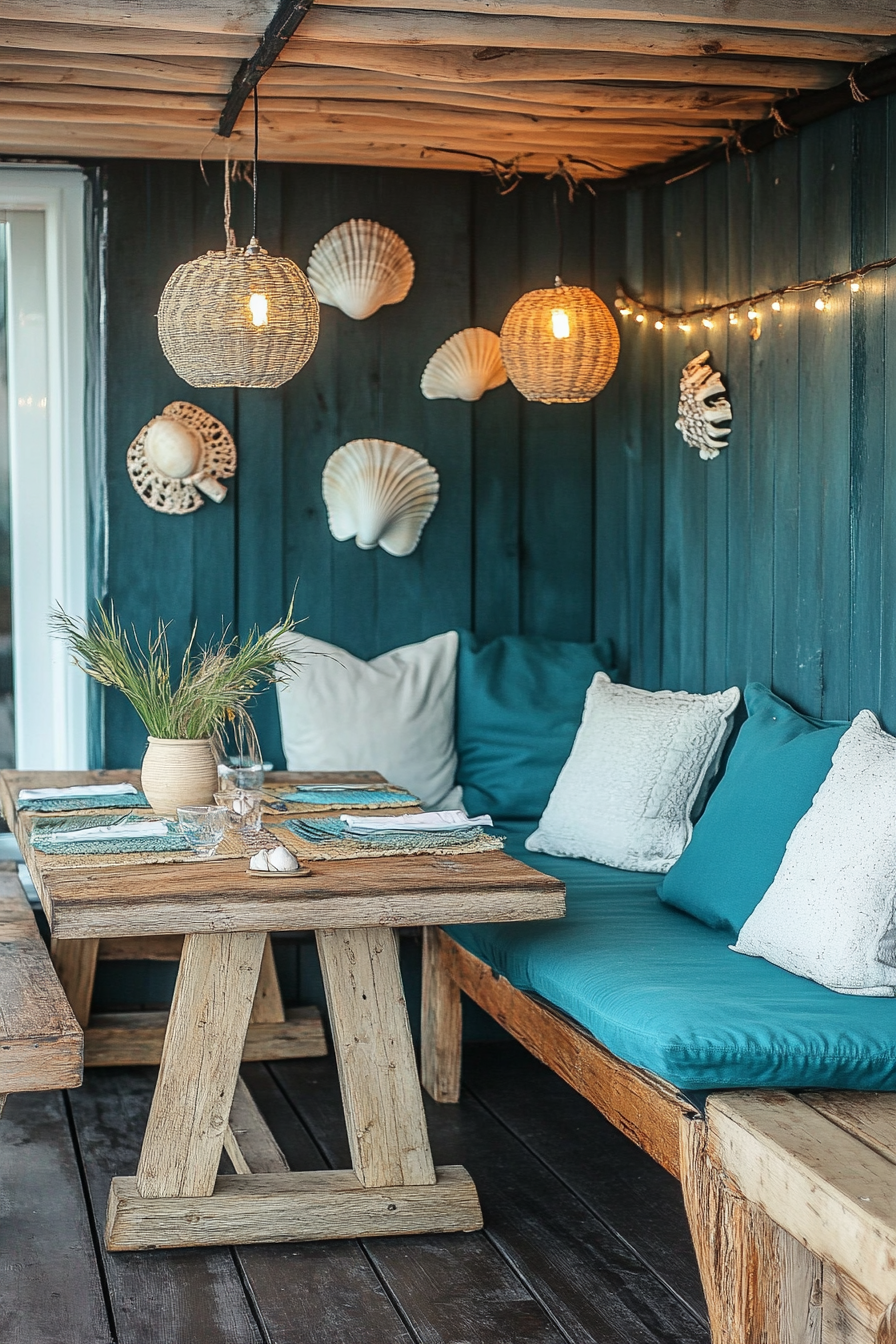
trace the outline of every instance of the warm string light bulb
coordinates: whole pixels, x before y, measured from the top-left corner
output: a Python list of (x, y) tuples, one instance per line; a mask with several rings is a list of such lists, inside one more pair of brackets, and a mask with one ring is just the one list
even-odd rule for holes
[(645, 322), (645, 315), (642, 313), (638, 313), (635, 319), (639, 324)]
[(754, 321), (758, 320), (760, 315), (758, 311), (752, 307), (748, 311), (747, 316), (749, 320)]
[(253, 325), (256, 327), (266, 326), (268, 323), (268, 299), (264, 294), (258, 293), (252, 293), (249, 298), (248, 305), (251, 314)]
[(782, 309), (782, 304), (781, 297), (777, 294), (772, 301), (771, 306), (772, 310), (779, 313)]
[(568, 313), (563, 309), (554, 309), (551, 313), (551, 323), (553, 335), (557, 339), (567, 339), (570, 335), (570, 325)]
[(861, 279), (857, 277), (851, 281), (850, 286), (850, 290), (854, 293), (858, 293), (862, 287), (861, 283)]
[(664, 329), (665, 324), (661, 319), (657, 319), (654, 324), (656, 330), (660, 331)]
[(685, 333), (689, 332), (691, 328), (690, 323), (685, 320), (681, 320), (683, 321), (679, 321), (678, 326), (679, 330)]
[(738, 321), (738, 316), (735, 310), (731, 309), (728, 313), (728, 318), (729, 324), (733, 326), (737, 325)]
[(829, 307), (830, 297), (829, 291), (826, 286), (819, 297), (815, 302), (815, 308), (820, 312), (824, 311)]
[(708, 329), (712, 329), (714, 325), (713, 320), (707, 316), (702, 319), (702, 325)]

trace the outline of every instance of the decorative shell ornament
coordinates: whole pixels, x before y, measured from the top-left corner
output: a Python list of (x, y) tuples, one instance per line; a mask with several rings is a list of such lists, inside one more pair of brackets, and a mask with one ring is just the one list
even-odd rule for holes
[(334, 452), (323, 470), (322, 486), (331, 533), (340, 542), (354, 537), (359, 548), (369, 550), (379, 546), (392, 556), (403, 557), (413, 552), (438, 500), (439, 478), (435, 468), (417, 451), (393, 442), (367, 438), (352, 440)]
[(688, 445), (699, 450), (700, 457), (707, 461), (717, 457), (721, 449), (726, 446), (731, 425), (721, 426), (720, 421), (732, 421), (732, 412), (720, 374), (707, 364), (711, 354), (706, 350), (689, 362), (683, 369), (680, 384), (679, 417), (675, 423)]
[(135, 490), (149, 507), (161, 513), (176, 515), (194, 512), (202, 506), (206, 497), (217, 503), (223, 502), (228, 489), (221, 481), (235, 475), (237, 461), (236, 448), (232, 437), (224, 425), (211, 414), (188, 402), (178, 401), (170, 404), (142, 428), (127, 450), (128, 473)]
[(405, 298), (413, 282), (415, 270), (413, 258), (405, 242), (392, 230), (371, 220), (351, 219), (330, 230), (314, 247), (307, 268), (308, 279), (319, 302), (339, 308), (349, 317), (359, 320), (369, 317), (384, 305), (399, 303)]
[(473, 327), (459, 331), (440, 346), (428, 361), (419, 385), (426, 399), (460, 399), (468, 402), (477, 401), (488, 391), (505, 383), (508, 377), (501, 354), (500, 339), (494, 332), (480, 327)]

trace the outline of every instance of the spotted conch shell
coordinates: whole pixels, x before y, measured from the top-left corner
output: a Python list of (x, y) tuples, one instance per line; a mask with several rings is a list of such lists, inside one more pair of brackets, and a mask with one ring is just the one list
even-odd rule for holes
[(428, 361), (419, 385), (426, 399), (459, 399), (470, 402), (479, 400), (485, 392), (501, 385), (507, 381), (508, 375), (502, 360), (499, 337), (491, 331), (477, 326), (459, 331), (440, 346)]
[(437, 504), (440, 478), (431, 464), (418, 452), (393, 442), (376, 439), (355, 439), (336, 450), (325, 465), (322, 484), (331, 533), (339, 542), (354, 537), (359, 548), (369, 550), (379, 546), (392, 556), (407, 556), (417, 547), (422, 531)]
[(320, 303), (337, 307), (350, 317), (359, 320), (369, 317), (383, 305), (401, 302), (406, 297), (414, 278), (414, 261), (406, 243), (392, 230), (371, 220), (351, 219), (330, 230), (314, 247), (307, 266), (308, 279)]
[(727, 446), (727, 436), (731, 430), (731, 424), (721, 428), (719, 422), (732, 419), (731, 406), (725, 395), (726, 390), (718, 372), (711, 369), (707, 363), (711, 354), (706, 350), (689, 362), (683, 369), (680, 384), (679, 417), (674, 424), (690, 447), (698, 448), (701, 459), (712, 460), (718, 456), (721, 448)]

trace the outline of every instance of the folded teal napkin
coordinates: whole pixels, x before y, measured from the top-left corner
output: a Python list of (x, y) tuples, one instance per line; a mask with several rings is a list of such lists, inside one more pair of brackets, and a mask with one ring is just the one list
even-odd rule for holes
[[(190, 846), (183, 837), (177, 824), (172, 822), (162, 822), (166, 832), (161, 835), (128, 835), (124, 826), (122, 836), (111, 835), (90, 839), (78, 839), (78, 832), (96, 830), (98, 818), (62, 818), (57, 820), (36, 823), (29, 836), (29, 843), (34, 849), (47, 854), (79, 855), (123, 853), (190, 852)], [(56, 839), (62, 833), (65, 839)]]
[(417, 805), (421, 802), (415, 795), (403, 790), (353, 788), (345, 786), (314, 786), (305, 788), (297, 788), (294, 792), (279, 794), (281, 801), (324, 806), (394, 806)]
[(437, 851), (479, 841), (486, 833), (481, 827), (459, 827), (450, 831), (369, 831), (362, 835), (349, 833), (345, 823), (338, 818), (294, 818), (280, 824), (300, 838), (314, 844), (323, 844), (334, 841), (350, 841), (362, 847), (402, 851)]
[(72, 794), (63, 798), (30, 798), (20, 799), (17, 803), (18, 810), (46, 813), (60, 813), (82, 811), (88, 809), (104, 809), (125, 810), (137, 808), (149, 809), (150, 805), (144, 794), (138, 791), (134, 793), (120, 794), (109, 794), (100, 796)]

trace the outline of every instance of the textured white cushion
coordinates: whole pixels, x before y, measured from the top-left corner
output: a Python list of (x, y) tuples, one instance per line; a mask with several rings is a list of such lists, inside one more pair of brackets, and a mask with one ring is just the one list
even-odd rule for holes
[(880, 954), (893, 961), (893, 916), (896, 893), (896, 739), (883, 731), (872, 712), (860, 712), (837, 746), (831, 768), (807, 812), (794, 828), (773, 883), (744, 925), (734, 950), (764, 959), (839, 992), (890, 997), (896, 992), (896, 967), (877, 960)]
[(301, 672), (278, 690), (283, 750), (289, 770), (377, 770), (389, 781), (413, 791), (429, 809), (438, 810), (462, 807), (462, 793), (455, 785), (457, 761), (454, 740), (457, 633), (452, 631), (389, 652), (367, 662), (330, 643), (303, 636), (294, 638), (293, 647), (303, 664)]
[(681, 854), (692, 835), (691, 813), (705, 784), (714, 776), (739, 698), (738, 688), (706, 695), (667, 691), (651, 692), (613, 683), (605, 673), (596, 673), (586, 697), (584, 714), (571, 753), (562, 770), (535, 833), (525, 841), (529, 850), (563, 856), (584, 858), (621, 869), (665, 873)]

